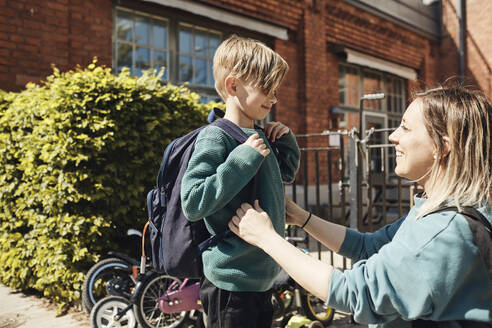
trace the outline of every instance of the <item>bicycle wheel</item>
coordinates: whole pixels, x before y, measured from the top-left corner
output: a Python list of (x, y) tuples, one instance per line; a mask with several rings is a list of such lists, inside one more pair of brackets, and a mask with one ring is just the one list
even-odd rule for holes
[(144, 328), (172, 328), (181, 327), (187, 320), (188, 313), (186, 312), (168, 314), (160, 311), (158, 304), (159, 299), (170, 287), (174, 283), (173, 289), (179, 289), (181, 282), (178, 278), (153, 272), (142, 281), (142, 285), (136, 288), (135, 293), (134, 311), (138, 324)]
[(116, 314), (120, 311), (128, 307), (130, 304), (128, 300), (119, 296), (108, 296), (98, 301), (93, 308), (90, 314), (91, 328), (137, 328), (137, 323), (131, 307), (119, 320), (115, 318)]
[(311, 320), (315, 321), (319, 321), (325, 326), (329, 325), (333, 319), (335, 312), (333, 308), (326, 306), (324, 302), (320, 299), (310, 293), (306, 292), (301, 299), (302, 307), (307, 317)]
[(117, 258), (109, 258), (98, 262), (90, 268), (85, 277), (82, 289), (82, 302), (87, 312), (90, 313), (94, 305), (101, 299), (108, 295), (119, 296), (129, 298), (130, 294), (130, 289), (135, 285), (131, 277), (132, 265), (127, 262)]

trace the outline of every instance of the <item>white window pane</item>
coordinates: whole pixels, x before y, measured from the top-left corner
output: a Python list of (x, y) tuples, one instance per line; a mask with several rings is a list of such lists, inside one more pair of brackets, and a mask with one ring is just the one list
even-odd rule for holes
[(203, 59), (196, 58), (195, 60), (193, 84), (203, 85), (207, 85), (207, 61)]
[(146, 48), (138, 47), (136, 50), (135, 67), (136, 65), (135, 74), (135, 75), (139, 76), (141, 75), (143, 71), (150, 68), (150, 49)]
[(177, 50), (181, 53), (185, 53), (190, 54), (192, 53), (192, 31), (190, 28), (184, 27), (180, 27), (179, 36), (179, 50)]
[(162, 76), (163, 80), (168, 80), (168, 72), (167, 65), (168, 67), (167, 60), (167, 53), (163, 51), (159, 51), (155, 50), (153, 53), (153, 62), (154, 68), (159, 72), (163, 66), (164, 67), (165, 67), (164, 75)]
[(386, 93), (389, 94), (395, 93), (394, 92), (394, 88), (393, 83), (394, 85), (394, 80), (390, 78), (387, 78), (386, 81), (386, 86), (385, 84), (386, 89)]
[(179, 56), (179, 82), (182, 82), (191, 81), (192, 77), (193, 68), (192, 67), (192, 57), (186, 56), (181, 56), (183, 55)]
[(388, 113), (389, 112), (393, 112), (395, 111), (394, 107), (393, 86), (393, 80), (390, 78), (386, 78), (385, 89), (385, 99)]
[(117, 65), (116, 63), (118, 73), (120, 73), (124, 66), (130, 69), (130, 73), (132, 70), (132, 45), (126, 44), (118, 44), (117, 47)]
[(136, 43), (141, 44), (147, 45), (149, 44), (150, 34), (150, 22), (148, 18), (146, 17), (140, 16), (136, 16), (135, 30), (136, 32)]
[(209, 58), (213, 58), (214, 54), (220, 43), (221, 37), (219, 34), (211, 33), (209, 35), (209, 55), (208, 53)]
[(387, 110), (389, 112), (395, 112), (394, 103), (394, 99), (393, 95), (388, 93), (388, 94), (385, 95), (386, 100)]
[(399, 97), (395, 99), (396, 103), (395, 110), (396, 112), (401, 113), (403, 112), (403, 98), (402, 98)]
[(203, 56), (207, 56), (207, 33), (204, 31), (199, 30), (195, 30), (194, 39), (194, 52), (196, 55)]
[(117, 16), (116, 29), (117, 39), (125, 41), (133, 41), (133, 22), (131, 16), (131, 14), (126, 12), (119, 11), (117, 12)]
[[(383, 92), (382, 81), (380, 75), (367, 72), (365, 72), (363, 79), (363, 94), (370, 94)], [(379, 100), (369, 100), (364, 102), (364, 107), (368, 109), (381, 109), (383, 103)]]
[(155, 21), (154, 25), (153, 26), (153, 46), (156, 48), (166, 49), (169, 47), (167, 46), (168, 40), (168, 33), (167, 24), (164, 22), (159, 21)]

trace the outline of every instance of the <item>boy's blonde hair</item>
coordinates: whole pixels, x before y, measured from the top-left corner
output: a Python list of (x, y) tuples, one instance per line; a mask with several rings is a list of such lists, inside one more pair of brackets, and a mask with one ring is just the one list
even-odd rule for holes
[[(428, 200), (419, 211), (419, 217), (443, 206), (455, 206), (459, 207), (490, 204), (492, 199), (492, 106), (482, 91), (471, 90), (459, 87), (441, 87), (429, 90), (416, 94), (416, 98), (422, 101), (425, 126), (432, 140), (437, 155), (431, 171), (431, 192)], [(443, 137), (448, 137), (450, 141), (450, 150), (447, 154)]]
[(216, 51), (213, 61), (213, 71), (215, 82), (215, 89), (225, 102), (227, 95), (225, 88), (225, 79), (230, 75), (254, 86), (259, 88), (267, 95), (275, 91), (279, 86), (288, 70), (288, 65), (284, 59), (263, 43), (256, 40), (232, 35), (220, 44)]

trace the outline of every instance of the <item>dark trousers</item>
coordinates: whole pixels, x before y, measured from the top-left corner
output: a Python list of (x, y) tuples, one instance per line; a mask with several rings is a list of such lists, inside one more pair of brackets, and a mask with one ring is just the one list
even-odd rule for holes
[(200, 297), (204, 310), (207, 315), (207, 328), (271, 328), (273, 317), (273, 309), (271, 299), (271, 291), (261, 292), (232, 292), (218, 288), (207, 279), (203, 278), (201, 282), (200, 291)]

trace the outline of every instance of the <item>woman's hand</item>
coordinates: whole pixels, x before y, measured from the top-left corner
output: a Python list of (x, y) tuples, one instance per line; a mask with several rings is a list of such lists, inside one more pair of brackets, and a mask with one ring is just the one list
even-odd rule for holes
[(309, 213), (303, 209), (290, 199), (289, 198), (285, 197), (286, 219), (286, 223), (292, 225), (302, 226), (304, 223)]
[(247, 242), (261, 248), (260, 243), (266, 240), (268, 235), (276, 233), (269, 216), (259, 205), (259, 201), (255, 199), (254, 208), (249, 203), (243, 203), (231, 220), (228, 225), (231, 231)]

